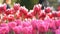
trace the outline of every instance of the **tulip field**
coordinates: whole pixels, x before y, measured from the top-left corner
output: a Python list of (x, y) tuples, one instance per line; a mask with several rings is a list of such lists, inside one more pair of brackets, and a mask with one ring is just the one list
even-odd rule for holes
[(14, 4), (14, 6), (9, 9), (6, 9), (7, 5), (6, 4), (2, 4), (1, 6), (0, 4), (0, 34), (60, 34), (60, 10), (58, 8), (58, 11), (51, 10), (53, 9), (51, 7), (47, 7), (42, 10), (42, 8), (41, 10), (42, 6), (43, 5), (39, 4), (34, 5), (34, 6), (32, 10), (28, 10), (25, 6), (21, 6), (20, 4)]

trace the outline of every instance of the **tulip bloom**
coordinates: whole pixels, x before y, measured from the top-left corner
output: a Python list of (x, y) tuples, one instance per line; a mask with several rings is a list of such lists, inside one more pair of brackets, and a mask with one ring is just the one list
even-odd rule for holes
[(15, 11), (19, 10), (20, 6), (20, 4), (14, 4), (13, 8), (14, 8)]
[(13, 30), (14, 34), (20, 34), (20, 31), (18, 27), (16, 26), (17, 27), (13, 27)]
[(51, 8), (49, 7), (48, 6), (45, 10), (46, 14), (47, 13), (51, 12)]
[(60, 34), (60, 28), (56, 30), (55, 33), (56, 34)]
[(32, 34), (32, 30), (33, 30), (32, 26), (28, 26), (30, 27), (24, 27), (23, 30), (23, 34)]
[(12, 28), (18, 25), (17, 24), (16, 22), (9, 22), (8, 25), (11, 29)]
[(2, 34), (8, 34), (9, 32), (9, 27), (1, 27), (0, 32)]

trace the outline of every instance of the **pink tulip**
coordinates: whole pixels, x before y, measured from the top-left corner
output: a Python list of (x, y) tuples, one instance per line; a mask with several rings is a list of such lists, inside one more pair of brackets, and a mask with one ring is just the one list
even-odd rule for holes
[(24, 27), (23, 30), (23, 34), (32, 34), (32, 30), (33, 30), (32, 26), (28, 26), (30, 27)]
[(56, 29), (55, 34), (60, 34), (60, 28), (58, 29)]
[(24, 26), (20, 25), (18, 27), (20, 31), (21, 34), (24, 30), (23, 31), (23, 27)]
[(1, 27), (5, 27), (9, 25), (6, 23), (1, 23), (0, 27), (1, 25)]
[(17, 25), (17, 23), (15, 22), (9, 22), (8, 25), (10, 28), (16, 27)]
[(16, 26), (17, 27), (13, 27), (13, 30), (14, 34), (20, 34), (20, 31), (18, 27)]
[(33, 29), (37, 29), (37, 20), (32, 20), (31, 23), (33, 27)]
[(21, 20), (16, 20), (15, 23), (16, 21), (17, 25), (21, 25)]
[(48, 31), (48, 27), (47, 23), (46, 23), (43, 21), (38, 21), (37, 26), (39, 32), (47, 32)]
[(27, 27), (31, 25), (32, 24), (28, 21), (23, 21), (25, 22), (21, 22), (23, 23), (23, 27)]
[(35, 29), (33, 29), (32, 34), (37, 34), (37, 30)]
[(1, 27), (1, 33), (4, 34), (8, 34), (9, 32), (9, 27)]
[(49, 23), (49, 28), (54, 29), (56, 29), (55, 22), (57, 21), (53, 20)]
[(60, 24), (60, 20), (56, 20), (55, 24), (56, 28), (59, 28)]

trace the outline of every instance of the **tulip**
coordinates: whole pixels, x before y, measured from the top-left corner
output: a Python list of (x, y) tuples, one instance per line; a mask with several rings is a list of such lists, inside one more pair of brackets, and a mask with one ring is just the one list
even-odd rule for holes
[(8, 34), (9, 32), (9, 27), (1, 27), (1, 33), (4, 34)]
[(56, 29), (55, 22), (57, 21), (53, 20), (49, 23), (49, 28), (52, 29)]
[(2, 4), (4, 5), (0, 5), (0, 13), (7, 11), (6, 10), (6, 6), (7, 8), (6, 4)]
[(58, 12), (57, 13), (57, 17), (60, 17), (60, 11)]
[(11, 10), (9, 9), (8, 8), (5, 12), (6, 15), (9, 15)]
[(23, 27), (24, 26), (20, 25), (18, 27), (20, 31), (20, 33), (23, 33), (24, 29), (23, 31)]
[(12, 28), (18, 25), (17, 24), (16, 22), (9, 22), (8, 25), (11, 29)]
[(60, 26), (60, 20), (56, 20), (55, 23), (56, 28), (58, 29)]
[(37, 29), (37, 20), (32, 20), (31, 23), (33, 27), (33, 29)]
[(16, 19), (20, 19), (21, 15), (19, 11), (17, 11), (16, 14)]
[(55, 34), (60, 34), (60, 26), (58, 30), (57, 28), (55, 31)]
[(23, 23), (23, 27), (27, 27), (31, 25), (30, 21), (24, 21)]
[(9, 25), (6, 23), (1, 23), (0, 27), (1, 25), (1, 27), (5, 27)]
[(14, 19), (14, 15), (13, 16), (12, 14), (8, 15), (8, 19), (7, 17), (8, 21), (13, 21)]
[(14, 4), (13, 8), (14, 8), (15, 11), (19, 10), (20, 6), (20, 4)]
[(41, 10), (41, 5), (39, 3), (38, 5), (34, 5), (33, 9), (34, 11), (35, 13), (35, 11), (39, 13)]
[(13, 30), (14, 34), (20, 34), (20, 31), (18, 27), (17, 26), (13, 28)]
[(51, 8), (49, 7), (48, 6), (45, 10), (46, 14), (47, 13), (51, 12)]
[(40, 19), (40, 17), (43, 21), (46, 16), (46, 14), (43, 9), (41, 13), (40, 13), (38, 18)]
[(20, 7), (19, 11), (21, 12), (19, 13), (26, 15), (28, 13), (28, 9), (27, 9), (24, 7)]
[(48, 30), (48, 24), (42, 21), (38, 21), (37, 23), (37, 27), (39, 32), (47, 32)]
[(46, 14), (52, 19), (53, 18), (53, 14), (51, 13)]
[(20, 7), (20, 9), (19, 9), (22, 20), (25, 19), (26, 14), (27, 16), (28, 11), (29, 10), (24, 7)]
[(21, 21), (19, 20), (14, 21), (18, 24), (16, 25), (21, 25)]
[(32, 26), (28, 26), (30, 27), (25, 27), (24, 26), (23, 31), (24, 29), (23, 34), (32, 34), (32, 30), (33, 30)]
[(60, 11), (60, 6), (59, 7), (58, 5), (57, 10)]

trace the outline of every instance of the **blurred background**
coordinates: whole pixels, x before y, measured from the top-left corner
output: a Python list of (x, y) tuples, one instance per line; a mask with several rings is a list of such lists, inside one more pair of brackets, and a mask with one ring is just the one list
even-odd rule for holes
[[(20, 3), (20, 5), (22, 5), (22, 6), (26, 6), (26, 8), (28, 8), (28, 9), (32, 9), (34, 5), (39, 3), (39, 1), (41, 1), (41, 0), (0, 0), (0, 4), (3, 4), (4, 2), (7, 2), (12, 7), (14, 5), (14, 3)], [(60, 2), (60, 0), (45, 0), (48, 1), (49, 4), (49, 6), (53, 6), (54, 8), (57, 8), (57, 6), (59, 5)], [(43, 2), (44, 0), (42, 0)], [(46, 2), (45, 2), (46, 3)], [(44, 4), (44, 3), (43, 4)]]

